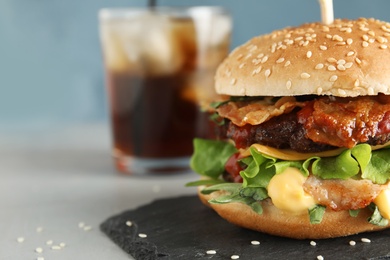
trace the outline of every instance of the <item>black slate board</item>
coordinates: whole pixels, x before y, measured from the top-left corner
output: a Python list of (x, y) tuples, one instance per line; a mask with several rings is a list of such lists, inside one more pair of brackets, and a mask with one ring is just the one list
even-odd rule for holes
[[(220, 218), (216, 213), (202, 204), (196, 196), (187, 196), (175, 198), (158, 200), (134, 210), (130, 210), (110, 218), (100, 225), (101, 230), (121, 248), (137, 260), (159, 259), (229, 259), (233, 255), (240, 255), (240, 260), (249, 259), (316, 259), (320, 254), (326, 259), (390, 259), (390, 230), (372, 233), (368, 233), (334, 239), (316, 240), (316, 246), (310, 245), (310, 240), (297, 240), (272, 236), (240, 228), (233, 225)], [(206, 250), (216, 250), (216, 255), (207, 255)], [(360, 238), (369, 238), (371, 243), (362, 243)], [(125, 223), (130, 219), (134, 224), (129, 228)], [(251, 245), (252, 240), (260, 241), (261, 245)], [(139, 238), (138, 233), (145, 233), (147, 238)], [(357, 241), (354, 247), (348, 243), (352, 240)]]

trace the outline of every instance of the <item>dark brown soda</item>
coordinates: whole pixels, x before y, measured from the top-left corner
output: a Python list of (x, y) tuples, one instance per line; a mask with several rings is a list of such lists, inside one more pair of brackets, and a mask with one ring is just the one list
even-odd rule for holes
[(169, 75), (155, 76), (143, 76), (114, 72), (108, 72), (108, 82), (111, 107), (111, 116), (114, 147), (122, 154), (128, 156), (148, 158), (162, 158), (190, 156), (193, 150), (192, 141), (195, 136), (202, 137), (206, 137), (209, 131), (207, 122), (208, 116), (200, 111), (194, 97), (192, 100), (187, 96), (189, 91), (188, 84), (189, 77), (183, 73), (178, 73)]

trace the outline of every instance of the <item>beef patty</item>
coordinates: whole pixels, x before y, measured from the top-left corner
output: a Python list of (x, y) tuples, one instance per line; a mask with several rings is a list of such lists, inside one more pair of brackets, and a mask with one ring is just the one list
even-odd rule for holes
[[(295, 151), (304, 153), (325, 151), (338, 148), (327, 144), (317, 143), (306, 137), (306, 130), (303, 124), (299, 123), (296, 111), (293, 112), (275, 117), (264, 123), (259, 125), (247, 125), (240, 127), (229, 121), (225, 126), (220, 128), (220, 134), (222, 138), (228, 138), (233, 140), (238, 148), (247, 148), (252, 144), (257, 143), (280, 149), (291, 149)], [(371, 145), (379, 145), (390, 141), (390, 134), (383, 134), (374, 137), (370, 137), (367, 143)]]

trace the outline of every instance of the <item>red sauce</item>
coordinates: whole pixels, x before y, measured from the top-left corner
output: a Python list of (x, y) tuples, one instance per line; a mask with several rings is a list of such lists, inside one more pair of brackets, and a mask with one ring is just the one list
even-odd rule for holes
[(237, 154), (234, 154), (230, 157), (225, 165), (225, 168), (226, 172), (231, 176), (228, 176), (228, 179), (233, 182), (240, 183), (242, 183), (242, 178), (239, 173), (244, 169), (240, 164), (238, 161), (241, 159), (239, 153), (235, 153)]

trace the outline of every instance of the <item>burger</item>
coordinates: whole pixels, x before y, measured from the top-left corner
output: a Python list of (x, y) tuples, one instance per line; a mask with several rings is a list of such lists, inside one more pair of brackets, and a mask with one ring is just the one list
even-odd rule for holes
[(218, 68), (215, 79), (217, 93), (228, 98), (212, 104), (214, 120), (217, 126), (218, 139), (214, 140), (195, 139), (191, 168), (202, 176), (200, 180), (187, 184), (198, 186), (198, 194), (202, 202), (216, 211), (222, 218), (241, 227), (279, 236), (301, 239), (319, 239), (351, 235), (362, 232), (382, 230), (389, 227), (390, 205), (390, 24), (379, 20), (362, 18), (355, 20), (338, 19), (331, 24), (309, 23), (293, 28), (287, 28), (253, 38), (233, 51)]

